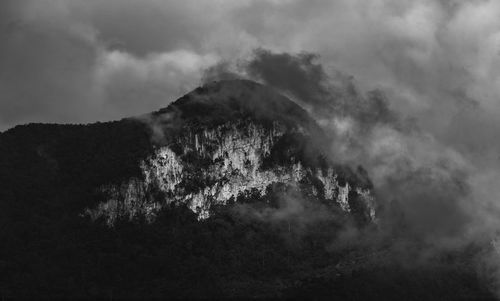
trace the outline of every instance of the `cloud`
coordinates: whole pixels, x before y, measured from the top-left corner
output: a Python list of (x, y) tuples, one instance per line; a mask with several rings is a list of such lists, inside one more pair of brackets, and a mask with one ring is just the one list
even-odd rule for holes
[[(158, 27), (156, 33), (147, 26), (136, 26), (138, 21), (148, 25), (148, 14), (152, 14), (153, 22), (162, 22), (160, 16), (176, 23), (172, 17), (178, 10), (180, 19), (191, 14), (188, 7), (176, 5), (168, 8), (157, 1), (151, 1), (135, 15), (136, 2), (90, 1), (73, 1), (53, 0), (31, 1), (10, 1), (0, 3), (0, 10), (5, 17), (0, 22), (0, 38), (2, 42), (0, 49), (0, 129), (5, 129), (16, 124), (30, 122), (90, 122), (98, 120), (105, 121), (139, 114), (166, 106), (178, 97), (199, 85), (203, 70), (216, 62), (216, 55), (189, 46), (183, 47), (183, 41), (172, 36), (166, 30), (168, 23)], [(178, 35), (199, 42), (203, 39), (178, 32)], [(123, 16), (112, 11), (117, 8), (124, 9)], [(154, 44), (159, 39), (173, 44)], [(196, 28), (189, 26), (184, 27), (196, 32)], [(106, 19), (106, 13), (110, 13), (111, 17)], [(160, 30), (167, 34), (162, 37)]]
[[(457, 110), (456, 103), (477, 102), (485, 111), (499, 113), (496, 103), (499, 95), (499, 4), (495, 1), (439, 1), (435, 0), (405, 1), (386, 0), (358, 1), (287, 0), (283, 1), (259, 0), (232, 1), (220, 0), (210, 2), (145, 0), (139, 3), (129, 0), (39, 0), (5, 0), (1, 5), (2, 16), (0, 58), (2, 65), (1, 103), (3, 115), (0, 119), (7, 126), (30, 121), (80, 122), (122, 117), (138, 109), (141, 113), (161, 104), (166, 104), (173, 99), (159, 99), (179, 96), (180, 89), (174, 88), (166, 93), (148, 95), (148, 89), (143, 90), (146, 99), (142, 105), (125, 96), (123, 105), (114, 112), (114, 106), (104, 105), (105, 111), (88, 91), (94, 91), (95, 75), (107, 52), (120, 51), (140, 61), (149, 61), (151, 56), (169, 53), (189, 52), (202, 57), (211, 56), (223, 61), (231, 61), (251, 55), (253, 49), (260, 47), (279, 53), (313, 53), (319, 55), (318, 63), (353, 76), (363, 90), (384, 89), (392, 107), (406, 115), (418, 115), (423, 119), (422, 126), (446, 138), (455, 115), (442, 113)], [(202, 75), (181, 73), (169, 81), (169, 87), (187, 87), (184, 82), (193, 81), (195, 87)]]
[(122, 116), (135, 115), (148, 112), (167, 105), (169, 101), (173, 100), (180, 95), (197, 87), (201, 79), (201, 72), (216, 62), (216, 57), (209, 55), (200, 55), (186, 50), (150, 54), (143, 58), (138, 58), (126, 52), (115, 50), (104, 52), (98, 59), (98, 63), (93, 75), (95, 92), (94, 99), (102, 100), (108, 111), (117, 111), (117, 117)]
[[(386, 235), (397, 242), (393, 247), (401, 251), (409, 241), (412, 249), (418, 241), (419, 251), (413, 254), (424, 260), (443, 251), (460, 250), (471, 244), (482, 244), (487, 240), (494, 240), (498, 232), (498, 193), (495, 182), (499, 177), (495, 140), (489, 140), (492, 134), (479, 135), (481, 125), (496, 123), (489, 119), (478, 120), (486, 115), (480, 103), (472, 100), (465, 104), (459, 100), (454, 101), (453, 110), (440, 111), (444, 118), (464, 122), (464, 126), (455, 125), (458, 132), (452, 136), (453, 141), (440, 135), (439, 129), (425, 126), (425, 116), (418, 113), (408, 116), (393, 103), (394, 94), (383, 89), (365, 91), (354, 78), (323, 64), (319, 55), (304, 52), (296, 53), (279, 52), (259, 48), (245, 60), (236, 62), (236, 67), (226, 63), (217, 69), (223, 74), (234, 71), (241, 77), (250, 77), (277, 88), (308, 109), (332, 138), (332, 143), (326, 146), (330, 151), (331, 160), (351, 165), (354, 169), (360, 164), (366, 169), (373, 183), (379, 206), (380, 232), (365, 232), (345, 227), (346, 237), (339, 235), (333, 244), (339, 246), (357, 244), (377, 243)], [(279, 210), (272, 209), (250, 214), (264, 220), (279, 221), (281, 212), (287, 217), (294, 212), (286, 209), (296, 209), (305, 216), (316, 216), (308, 212), (304, 213), (301, 206), (284, 206)], [(302, 205), (299, 197), (285, 196), (288, 205)], [(488, 260), (499, 257), (494, 254), (487, 254)], [(489, 145), (488, 152), (478, 145)], [(327, 141), (316, 141), (321, 145)]]
[(395, 114), (389, 109), (385, 95), (380, 91), (374, 90), (365, 95), (357, 88), (353, 78), (338, 71), (327, 73), (323, 67), (318, 61), (318, 55), (304, 52), (297, 55), (286, 53), (274, 53), (268, 50), (257, 49), (252, 58), (246, 65), (246, 70), (249, 76), (255, 78), (275, 87), (290, 95), (304, 106), (309, 107), (314, 115), (319, 119), (336, 117), (341, 118), (354, 118), (361, 126), (372, 126), (376, 123), (393, 123), (397, 122)]

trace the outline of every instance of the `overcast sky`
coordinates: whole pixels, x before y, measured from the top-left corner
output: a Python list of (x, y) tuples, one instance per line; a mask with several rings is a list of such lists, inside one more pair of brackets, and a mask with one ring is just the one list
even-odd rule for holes
[(500, 1), (476, 1), (334, 0), (216, 0), (210, 1), (176, 0), (1, 0), (0, 8), (0, 131), (25, 122), (86, 122), (115, 119), (146, 112), (162, 107), (199, 84), (204, 70), (220, 61), (233, 61), (248, 57), (257, 46), (277, 52), (299, 53), (305, 51), (318, 54), (325, 69), (332, 68), (353, 76), (362, 89), (383, 88), (390, 96), (391, 106), (402, 112), (421, 116), (435, 131), (445, 131), (450, 123), (457, 123), (454, 129), (463, 130), (452, 114), (442, 115), (443, 110), (458, 110), (456, 104), (466, 105), (477, 104), (487, 112), (480, 117), (469, 116), (467, 122), (488, 127), (487, 131), (499, 132), (500, 128), (495, 121), (500, 113)]

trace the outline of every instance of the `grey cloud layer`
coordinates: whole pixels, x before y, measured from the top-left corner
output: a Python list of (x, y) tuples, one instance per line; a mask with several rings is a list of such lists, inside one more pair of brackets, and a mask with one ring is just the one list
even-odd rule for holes
[(499, 61), (500, 5), (497, 1), (403, 1), (389, 0), (355, 1), (289, 0), (235, 1), (111, 0), (5, 0), (0, 4), (2, 13), (0, 57), (1, 67), (0, 122), (4, 127), (30, 121), (78, 122), (116, 118), (161, 107), (199, 83), (201, 70), (220, 60), (232, 60), (247, 56), (256, 47), (295, 53), (306, 51), (319, 54), (325, 66), (333, 65), (346, 74), (353, 75), (364, 89), (383, 88), (393, 94), (390, 98), (394, 108), (409, 114), (420, 113), (429, 127), (445, 133), (454, 116), (441, 117), (441, 110), (456, 110), (455, 103), (479, 102), (490, 115), (486, 119), (491, 123), (500, 110), (496, 104), (499, 97), (500, 65)]
[(0, 46), (0, 129), (27, 122), (84, 122), (113, 119), (139, 114), (165, 106), (176, 97), (198, 85), (202, 71), (215, 62), (216, 55), (200, 49), (203, 33), (210, 29), (210, 20), (199, 22), (197, 16), (202, 8), (194, 8), (194, 2), (141, 1), (140, 6), (137, 1), (95, 1), (8, 0), (0, 2), (0, 38), (2, 42)]

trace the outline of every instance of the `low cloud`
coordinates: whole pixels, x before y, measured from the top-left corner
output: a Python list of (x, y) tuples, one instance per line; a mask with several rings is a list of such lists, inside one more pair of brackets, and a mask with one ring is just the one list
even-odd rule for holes
[[(471, 245), (486, 245), (488, 251), (478, 257), (480, 263), (498, 267), (499, 255), (488, 244), (497, 240), (500, 225), (498, 221), (499, 209), (497, 183), (500, 173), (496, 168), (498, 157), (484, 157), (485, 150), (474, 145), (492, 145), (489, 136), (472, 129), (463, 131), (461, 136), (453, 135), (453, 141), (441, 135), (441, 129), (422, 125), (426, 120), (425, 116), (419, 114), (409, 115), (392, 104), (394, 95), (381, 89), (365, 92), (354, 78), (321, 63), (318, 54), (302, 53), (297, 54), (271, 51), (262, 49), (256, 50), (243, 64), (240, 60), (233, 68), (225, 66), (224, 70), (240, 71), (239, 75), (249, 77), (274, 87), (289, 96), (308, 110), (332, 139), (330, 144), (326, 146), (333, 161), (351, 165), (353, 169), (360, 165), (364, 167), (373, 183), (379, 206), (379, 231), (361, 230), (351, 227), (346, 227), (332, 239), (332, 250), (357, 245), (378, 244), (388, 237), (392, 240), (395, 254), (402, 261), (406, 260), (403, 249), (410, 247), (412, 256), (418, 256), (421, 263), (444, 252), (462, 250)], [(443, 118), (454, 119), (458, 111), (462, 117), (472, 118), (473, 114), (482, 114), (480, 103), (474, 101), (472, 106), (464, 108), (462, 102), (456, 101), (454, 110), (442, 111)], [(300, 206), (285, 206), (280, 210), (258, 212), (257, 217), (272, 220), (280, 220), (276, 213), (290, 213), (287, 208), (304, 208)], [(498, 282), (498, 269), (488, 276)]]

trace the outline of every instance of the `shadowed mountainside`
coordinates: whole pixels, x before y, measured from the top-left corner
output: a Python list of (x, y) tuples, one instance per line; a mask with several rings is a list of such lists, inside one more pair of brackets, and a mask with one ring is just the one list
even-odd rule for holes
[(0, 290), (2, 297), (244, 297), (313, 297), (343, 300), (363, 300), (375, 296), (388, 300), (427, 299), (490, 298), (490, 294), (479, 280), (466, 253), (449, 255), (446, 265), (439, 260), (431, 267), (409, 266), (403, 268), (391, 262), (391, 254), (382, 243), (376, 246), (357, 244), (338, 246), (343, 234), (352, 229), (376, 230), (372, 184), (361, 167), (356, 170), (338, 164), (328, 157), (321, 141), (328, 139), (306, 111), (272, 89), (250, 81), (233, 80), (212, 83), (195, 90), (165, 108), (147, 115), (112, 122), (78, 125), (33, 124), (18, 126), (0, 134)]

